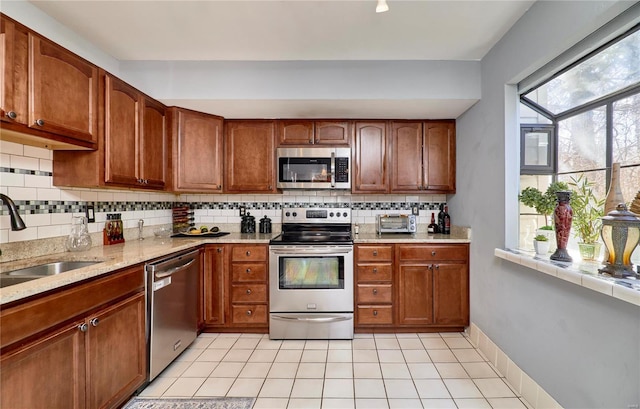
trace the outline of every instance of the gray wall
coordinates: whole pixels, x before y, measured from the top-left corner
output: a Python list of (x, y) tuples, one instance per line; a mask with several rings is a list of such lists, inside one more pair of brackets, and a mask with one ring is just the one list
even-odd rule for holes
[(452, 219), (458, 224), (471, 226), (473, 233), (471, 248), (471, 319), (519, 366), (563, 406), (569, 408), (627, 408), (640, 403), (640, 307), (632, 305), (495, 257), (493, 248), (502, 248), (507, 243), (514, 243), (517, 220), (518, 153), (517, 100), (514, 84), (630, 6), (634, 2), (578, 2), (538, 1), (482, 61), (482, 100), (457, 119), (458, 181), (457, 194), (449, 198)]

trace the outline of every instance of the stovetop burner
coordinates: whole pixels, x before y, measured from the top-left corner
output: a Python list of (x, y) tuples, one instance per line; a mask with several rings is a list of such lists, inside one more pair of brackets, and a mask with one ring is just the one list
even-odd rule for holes
[(288, 208), (283, 210), (282, 233), (278, 236), (269, 242), (273, 245), (350, 244), (354, 243), (351, 233), (351, 209), (347, 208)]

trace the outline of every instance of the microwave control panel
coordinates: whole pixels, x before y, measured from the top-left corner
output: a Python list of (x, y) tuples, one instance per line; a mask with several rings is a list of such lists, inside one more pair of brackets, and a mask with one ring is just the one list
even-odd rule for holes
[(335, 181), (338, 182), (349, 182), (349, 158), (343, 157), (335, 157), (335, 166), (336, 170)]

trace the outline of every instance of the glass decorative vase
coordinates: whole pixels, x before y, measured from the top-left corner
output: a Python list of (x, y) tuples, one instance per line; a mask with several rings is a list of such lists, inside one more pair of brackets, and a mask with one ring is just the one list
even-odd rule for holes
[(569, 203), (571, 195), (571, 191), (558, 191), (556, 194), (558, 202), (554, 211), (554, 223), (555, 227), (557, 248), (554, 253), (550, 256), (551, 260), (566, 262), (571, 262), (573, 261), (572, 257), (568, 254), (567, 245), (569, 239), (573, 215), (573, 211)]

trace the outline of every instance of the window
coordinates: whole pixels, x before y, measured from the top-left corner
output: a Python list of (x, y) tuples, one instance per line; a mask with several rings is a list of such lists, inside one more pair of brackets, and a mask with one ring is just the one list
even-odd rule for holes
[[(521, 91), (521, 189), (532, 186), (544, 192), (551, 183), (557, 181), (567, 182), (582, 175), (595, 184), (594, 189), (597, 197), (605, 198), (609, 188), (612, 163), (619, 163), (621, 167), (621, 188), (628, 205), (640, 191), (640, 25), (588, 55), (534, 88)], [(535, 210), (520, 204), (520, 248), (532, 249), (532, 239), (536, 229), (544, 224), (544, 218), (536, 214)], [(635, 251), (633, 263), (640, 263), (640, 251)], [(576, 247), (577, 240), (573, 237), (569, 244), (569, 249)]]

